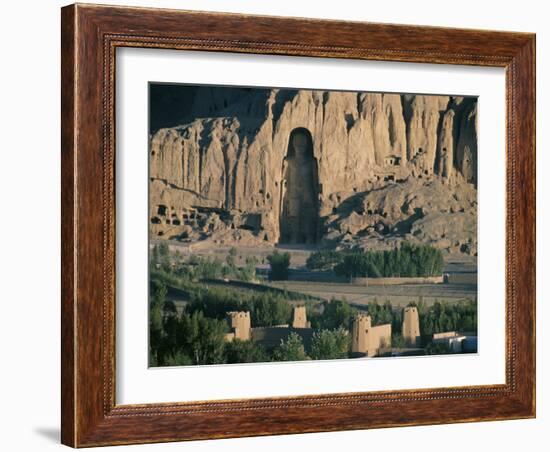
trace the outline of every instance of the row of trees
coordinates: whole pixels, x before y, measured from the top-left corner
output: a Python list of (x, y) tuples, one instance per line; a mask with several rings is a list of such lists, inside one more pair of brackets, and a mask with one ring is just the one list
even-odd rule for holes
[(191, 294), (190, 301), (187, 307), (188, 312), (193, 313), (198, 311), (202, 312), (208, 317), (219, 319), (224, 319), (229, 311), (249, 311), (251, 315), (251, 321), (254, 326), (272, 326), (276, 325), (287, 324), (291, 321), (292, 313), (292, 305), (288, 302), (288, 298), (284, 293), (268, 291), (266, 292), (248, 292), (250, 293), (223, 288), (214, 287), (206, 288), (202, 287)]
[(477, 331), (477, 300), (473, 299), (469, 299), (458, 303), (450, 304), (437, 301), (428, 307), (424, 302), (420, 301), (417, 305), (419, 312), (420, 327), (422, 335), (430, 335), (437, 333), (449, 331), (472, 332)]
[[(152, 269), (165, 271), (190, 281), (197, 281), (203, 279), (221, 279), (226, 278), (248, 282), (256, 280), (256, 268), (258, 261), (255, 256), (246, 256), (244, 265), (237, 265), (237, 250), (233, 247), (229, 250), (224, 262), (218, 258), (204, 257), (192, 254), (187, 261), (179, 251), (171, 252), (166, 242), (162, 242), (153, 246), (150, 258), (150, 265)], [(288, 280), (291, 255), (287, 252), (280, 252), (276, 250), (266, 258), (270, 266), (269, 279), (274, 280)]]
[[(211, 287), (197, 286), (189, 293), (190, 299), (186, 309), (191, 313), (199, 311), (203, 312), (205, 316), (218, 319), (224, 319), (229, 311), (249, 311), (251, 315), (251, 321), (253, 326), (270, 326), (291, 324), (294, 306), (289, 302), (294, 300), (294, 295), (284, 292), (244, 292), (222, 287)], [(326, 329), (330, 330), (342, 328), (347, 330), (351, 327), (351, 323), (358, 309), (352, 306), (345, 300), (335, 299), (318, 303), (311, 301), (305, 301), (307, 315), (313, 329)], [(379, 316), (375, 314), (374, 321), (379, 320)]]
[[(308, 351), (300, 335), (293, 332), (274, 349), (268, 350), (261, 345), (251, 340), (246, 341), (236, 340), (225, 342), (217, 326), (211, 322), (204, 323), (204, 319), (199, 316), (188, 318), (184, 317), (180, 320), (181, 328), (176, 331), (176, 339), (183, 339), (182, 333), (187, 332), (185, 328), (191, 328), (191, 333), (199, 332), (206, 335), (202, 337), (196, 337), (194, 341), (186, 340), (181, 340), (177, 343), (170, 342), (168, 336), (162, 340), (160, 347), (150, 346), (149, 365), (154, 367), (161, 366), (193, 365), (204, 364), (228, 364), (262, 362), (283, 361), (322, 360), (348, 358), (350, 353), (350, 341), (349, 334), (344, 330), (322, 330), (314, 333)], [(172, 328), (177, 325), (178, 320), (172, 318), (169, 322)]]
[(283, 340), (279, 346), (273, 350), (273, 361), (300, 361), (312, 359), (315, 360), (340, 359), (349, 357), (351, 350), (351, 341), (348, 331), (341, 328), (333, 330), (318, 330), (313, 335), (310, 348), (307, 351), (302, 339), (296, 332), (290, 333), (286, 340)]
[(196, 255), (191, 255), (187, 261), (179, 251), (171, 251), (165, 242), (153, 246), (150, 259), (150, 267), (154, 270), (162, 270), (189, 281), (197, 281), (203, 279), (222, 279), (226, 278), (244, 281), (253, 281), (256, 277), (256, 266), (258, 262), (255, 256), (247, 256), (245, 259), (245, 264), (241, 266), (237, 266), (237, 251), (234, 247), (229, 250), (224, 261), (218, 258), (204, 257)]
[(326, 271), (333, 270), (335, 266), (341, 263), (346, 255), (351, 253), (353, 251), (340, 250), (342, 251), (332, 250), (320, 250), (310, 254), (306, 261), (306, 267), (311, 270)]
[(353, 277), (424, 277), (441, 275), (444, 263), (442, 254), (439, 249), (426, 245), (418, 245), (405, 242), (401, 246), (389, 251), (372, 251), (356, 253), (351, 253), (345, 256), (342, 262), (334, 267), (335, 273), (340, 276)]
[[(253, 326), (270, 326), (290, 323), (292, 319), (292, 304), (288, 301), (297, 300), (296, 294), (288, 292), (246, 290), (206, 285), (199, 280), (206, 278), (230, 277), (247, 280), (236, 276), (247, 269), (237, 266), (236, 250), (229, 252), (224, 262), (215, 259), (193, 258), (185, 262), (164, 244), (154, 247), (151, 255), (150, 288), (150, 362), (152, 366), (252, 362), (279, 360), (326, 359), (344, 358), (349, 356), (349, 331), (358, 309), (345, 301), (333, 299), (329, 302), (306, 302), (308, 318), (315, 332), (310, 343), (304, 344), (300, 335), (291, 334), (279, 346), (269, 350), (252, 341), (241, 341), (225, 342), (224, 338), (229, 329), (226, 319), (226, 312), (238, 310), (250, 311)], [(454, 304), (438, 303), (428, 306), (419, 298), (418, 304), (422, 334), (428, 335), (444, 331), (475, 331), (477, 324), (477, 304), (475, 300)], [(399, 346), (402, 318), (402, 310), (393, 308), (388, 301), (380, 306), (377, 302), (370, 303), (366, 308), (372, 317), (374, 325), (391, 323), (394, 334), (393, 345)], [(371, 257), (372, 262), (383, 268), (398, 257), (409, 256), (409, 262), (430, 254), (415, 247), (405, 246), (377, 257)], [(274, 252), (268, 260), (272, 268), (271, 277), (286, 277), (290, 260), (288, 253)], [(166, 301), (167, 287), (180, 291), (188, 301), (182, 314), (178, 315), (174, 304)], [(249, 275), (254, 275), (255, 262), (246, 260), (250, 270)], [(326, 255), (325, 263), (334, 258), (335, 254)], [(337, 266), (346, 263), (344, 258)], [(344, 254), (349, 257), (357, 252)]]
[(423, 277), (441, 275), (444, 263), (442, 254), (440, 250), (428, 245), (421, 245), (404, 242), (393, 250), (379, 251), (346, 250), (339, 251), (331, 250), (322, 250), (311, 254), (306, 263), (307, 267), (312, 270), (319, 270), (323, 271), (332, 270), (339, 276), (350, 277)]
[(310, 309), (308, 313), (308, 319), (310, 320), (312, 328), (317, 329), (344, 329), (349, 330), (351, 326), (354, 317), (358, 310), (357, 308), (353, 307), (345, 300), (333, 299), (330, 302), (326, 301), (322, 303), (321, 309), (316, 310)]
[[(436, 333), (451, 331), (468, 332), (475, 332), (477, 328), (477, 301), (473, 299), (463, 300), (456, 303), (442, 303), (436, 300), (433, 304), (427, 305), (420, 296), (418, 301), (409, 305), (417, 306), (419, 313), (420, 329), (423, 336), (430, 336)], [(358, 308), (352, 306), (344, 300), (333, 299), (329, 302), (323, 302), (322, 310), (312, 310), (307, 312), (313, 329), (334, 329), (339, 328), (350, 329)], [(371, 317), (373, 326), (391, 323), (393, 335), (401, 337), (403, 316), (403, 310), (394, 308), (388, 300), (381, 305), (376, 300), (367, 304), (365, 309)], [(396, 339), (396, 344), (400, 342)]]
[(150, 331), (149, 352), (149, 365), (155, 366), (192, 365), (278, 361), (296, 361), (308, 359), (331, 359), (349, 357), (350, 345), (348, 331), (342, 328), (331, 330), (322, 329), (315, 332), (307, 350), (300, 336), (293, 332), (276, 347), (268, 350), (256, 342), (235, 340), (231, 342), (225, 342), (225, 335), (230, 329), (225, 319), (219, 319), (217, 313), (211, 316), (199, 309), (197, 304), (179, 315), (167, 308), (165, 303), (166, 287), (157, 280), (151, 288), (149, 324)]
[[(338, 276), (353, 277), (424, 277), (441, 275), (444, 263), (441, 251), (431, 246), (404, 242), (393, 250), (377, 251), (347, 250), (322, 250), (312, 253), (305, 262), (308, 269), (322, 271), (333, 270)], [(225, 262), (217, 258), (209, 258), (193, 255), (186, 261), (178, 251), (171, 253), (166, 242), (153, 246), (151, 257), (151, 268), (160, 269), (191, 281), (227, 278), (245, 281), (253, 281), (256, 277), (257, 259), (253, 256), (246, 257), (244, 266), (237, 266), (237, 249), (231, 248), (226, 257)], [(280, 252), (276, 250), (266, 258), (270, 265), (270, 280), (288, 280), (291, 255), (287, 252)]]
[[(226, 312), (238, 310), (250, 311), (253, 326), (271, 326), (291, 323), (292, 306), (284, 294), (270, 292), (249, 294), (224, 288), (206, 288), (199, 285), (189, 287), (190, 301), (180, 318), (165, 300), (166, 288), (161, 281), (154, 279), (151, 286), (150, 325), (150, 343), (156, 357), (152, 361), (161, 365), (180, 364), (204, 364), (224, 362), (253, 362), (280, 359), (280, 355), (269, 353), (256, 344), (219, 345), (228, 329)], [(429, 345), (429, 338), (434, 333), (449, 331), (474, 332), (477, 327), (477, 300), (468, 300), (453, 304), (437, 302), (429, 306), (420, 298), (417, 303), (411, 303), (418, 306), (421, 332), (425, 339), (424, 343)], [(325, 332), (349, 331), (358, 309), (344, 300), (333, 299), (320, 304), (307, 303), (308, 318), (320, 341), (331, 337), (332, 343), (338, 343), (335, 337)], [(379, 305), (375, 300), (366, 306), (374, 325), (391, 323), (393, 335), (392, 344), (397, 347), (401, 345), (402, 310), (393, 308), (389, 301)], [(334, 354), (326, 352), (319, 354), (313, 348), (306, 354), (313, 359), (330, 359)], [(218, 344), (218, 347), (208, 348), (208, 344)], [(291, 341), (286, 347), (293, 345)]]

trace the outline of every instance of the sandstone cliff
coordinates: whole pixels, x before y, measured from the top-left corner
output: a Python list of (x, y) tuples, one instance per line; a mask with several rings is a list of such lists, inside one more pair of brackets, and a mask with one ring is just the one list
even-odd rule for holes
[[(150, 208), (151, 232), (156, 236), (193, 240), (204, 239), (221, 230), (229, 240), (236, 235), (250, 235), (268, 243), (277, 243), (280, 239), (282, 221), (291, 221), (284, 217), (283, 199), (288, 189), (286, 176), (292, 150), (291, 135), (297, 131), (308, 136), (315, 173), (314, 193), (320, 218), (317, 240), (325, 239), (335, 221), (328, 218), (339, 210), (344, 201), (358, 194), (367, 194), (386, 187), (427, 180), (436, 181), (449, 192), (474, 192), (472, 205), (459, 207), (466, 210), (476, 209), (475, 195), (477, 150), (476, 98), (278, 89), (232, 90), (212, 87), (201, 89), (181, 126), (157, 130), (150, 138)], [(340, 217), (341, 222), (348, 218), (347, 213)]]

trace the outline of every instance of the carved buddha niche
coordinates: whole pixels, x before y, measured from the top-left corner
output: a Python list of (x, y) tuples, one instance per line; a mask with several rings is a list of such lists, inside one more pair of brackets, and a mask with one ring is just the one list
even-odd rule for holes
[(313, 154), (312, 137), (307, 129), (295, 129), (291, 134), (286, 158), (283, 164), (283, 183), (281, 189), (281, 199), (282, 197), (280, 222), (281, 236), (280, 243), (297, 244), (311, 244), (317, 242), (318, 220), (318, 185), (317, 164)]

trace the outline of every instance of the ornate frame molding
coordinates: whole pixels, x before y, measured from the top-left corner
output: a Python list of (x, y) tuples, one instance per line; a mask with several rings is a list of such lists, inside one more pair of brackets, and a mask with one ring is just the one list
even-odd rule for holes
[[(530, 34), (286, 18), (84, 5), (77, 4), (62, 8), (62, 402), (62, 443), (75, 447), (382, 427), (534, 417), (535, 413), (535, 36)], [(115, 404), (115, 168), (115, 56), (117, 47), (139, 47), (382, 60), (395, 61), (506, 67), (507, 143), (506, 268), (506, 384), (500, 385), (234, 400), (120, 406)]]

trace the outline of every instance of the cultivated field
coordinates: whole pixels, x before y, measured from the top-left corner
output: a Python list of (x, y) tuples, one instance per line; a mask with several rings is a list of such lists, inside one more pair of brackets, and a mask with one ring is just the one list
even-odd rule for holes
[[(291, 253), (290, 280), (284, 281), (265, 282), (266, 285), (277, 288), (301, 293), (328, 300), (333, 298), (344, 299), (353, 304), (360, 305), (365, 305), (372, 302), (384, 303), (387, 299), (395, 306), (403, 307), (412, 302), (418, 302), (420, 296), (425, 304), (430, 305), (436, 301), (445, 302), (459, 302), (477, 297), (477, 284), (410, 284), (365, 286), (346, 282), (316, 281), (307, 281), (307, 273), (318, 274), (318, 272), (308, 272), (305, 267), (305, 263), (310, 254), (318, 249), (315, 247), (293, 246), (275, 247), (267, 246), (262, 248), (254, 247), (237, 247), (236, 265), (243, 265), (247, 257), (254, 256), (258, 262), (258, 268), (269, 269), (266, 258), (275, 249)], [(451, 275), (456, 274), (470, 274), (475, 276), (477, 272), (477, 258), (456, 254), (445, 256), (445, 264), (444, 273)], [(184, 257), (192, 254), (224, 261), (231, 247), (207, 248), (199, 248), (184, 246), (177, 242), (170, 242), (171, 251), (179, 251)]]

